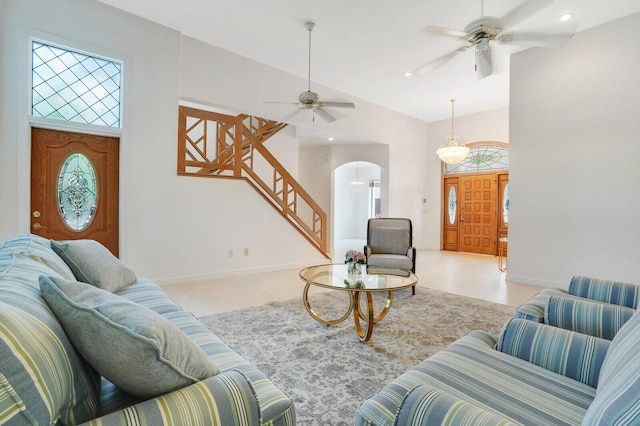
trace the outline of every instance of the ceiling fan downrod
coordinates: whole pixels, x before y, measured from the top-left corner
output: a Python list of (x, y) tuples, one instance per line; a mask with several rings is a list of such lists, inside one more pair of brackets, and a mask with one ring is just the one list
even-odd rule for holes
[(310, 85), (311, 77), (310, 79), (311, 61), (311, 33), (314, 27), (315, 27), (315, 23), (310, 21), (305, 23), (305, 27), (308, 31), (309, 32), (308, 51), (308, 91), (310, 92)]

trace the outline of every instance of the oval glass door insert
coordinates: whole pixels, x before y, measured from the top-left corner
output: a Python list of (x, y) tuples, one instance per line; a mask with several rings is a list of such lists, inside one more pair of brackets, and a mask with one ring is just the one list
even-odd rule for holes
[(506, 225), (509, 221), (509, 200), (508, 183), (507, 183), (504, 188), (503, 199), (503, 220)]
[(454, 225), (456, 220), (457, 210), (457, 201), (456, 190), (454, 186), (452, 185), (449, 190), (448, 199), (449, 197), (448, 207), (448, 211), (449, 221), (450, 225)]
[(57, 197), (59, 210), (66, 225), (74, 231), (81, 231), (87, 228), (95, 215), (96, 211), (98, 196), (97, 187), (97, 179), (94, 167), (89, 159), (83, 153), (72, 153), (67, 157), (62, 166), (59, 175), (57, 189)]

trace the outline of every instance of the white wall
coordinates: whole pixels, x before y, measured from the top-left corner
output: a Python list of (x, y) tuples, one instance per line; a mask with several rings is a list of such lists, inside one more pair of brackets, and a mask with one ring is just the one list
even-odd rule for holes
[[(29, 87), (29, 37), (36, 36), (45, 40), (124, 61), (123, 127), (121, 137), (121, 258), (141, 276), (150, 276), (162, 283), (183, 281), (275, 269), (293, 268), (324, 259), (304, 239), (243, 182), (176, 176), (177, 108), (180, 100), (276, 119), (283, 114), (264, 101), (294, 98), (307, 85), (305, 80), (183, 36), (172, 30), (90, 0), (1, 0), (0, 35), (0, 203), (5, 207), (0, 217), (0, 240), (29, 230), (29, 162), (30, 158)], [(356, 110), (342, 112), (339, 120), (330, 124), (318, 120), (312, 125), (388, 145), (389, 214), (414, 218), (415, 244), (423, 243), (424, 221), (420, 220), (419, 199), (424, 190), (427, 174), (425, 166), (428, 125), (361, 100), (348, 98), (356, 103)], [(315, 89), (327, 99), (348, 99), (345, 95), (318, 85)], [(314, 176), (330, 182), (332, 167), (326, 174)], [(236, 256), (243, 248), (250, 248), (250, 256)], [(301, 182), (310, 179), (302, 176), (303, 163), (298, 168)], [(297, 123), (308, 125), (302, 113)], [(229, 249), (237, 252), (235, 257), (228, 257)]]
[(577, 34), (566, 47), (559, 49), (533, 49), (513, 56), (511, 65), (510, 152), (511, 167), (510, 182), (509, 280), (543, 285), (566, 286), (572, 275), (584, 275), (640, 283), (640, 270), (637, 265), (640, 255), (638, 211), (640, 207), (640, 168), (637, 163), (640, 156), (640, 122), (638, 113), (640, 57), (637, 42), (640, 37), (640, 13)]

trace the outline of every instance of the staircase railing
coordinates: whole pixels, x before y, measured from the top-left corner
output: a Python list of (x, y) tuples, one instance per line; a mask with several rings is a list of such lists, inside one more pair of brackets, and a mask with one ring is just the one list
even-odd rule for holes
[(284, 128), (287, 124), (248, 115), (233, 116), (181, 106), (179, 110), (178, 151), (178, 175), (187, 175), (204, 177), (242, 179), (247, 181), (254, 189), (315, 247), (327, 258), (327, 215), (320, 207), (263, 144), (268, 139)]

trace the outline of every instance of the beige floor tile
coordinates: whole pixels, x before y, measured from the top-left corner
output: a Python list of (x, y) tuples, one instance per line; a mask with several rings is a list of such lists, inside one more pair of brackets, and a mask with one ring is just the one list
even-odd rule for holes
[[(425, 287), (516, 307), (541, 290), (540, 287), (509, 282), (505, 280), (506, 273), (498, 271), (497, 257), (435, 250), (422, 250), (417, 252), (416, 274), (419, 279), (417, 291)], [(163, 290), (185, 309), (199, 317), (215, 313), (228, 311), (250, 306), (257, 306), (272, 301), (279, 301), (298, 297), (302, 298), (304, 284), (299, 278), (297, 269), (238, 276), (189, 283), (175, 284), (163, 286)], [(363, 242), (359, 240), (347, 240), (336, 243), (334, 263), (342, 262), (343, 253), (349, 248), (362, 250)]]

